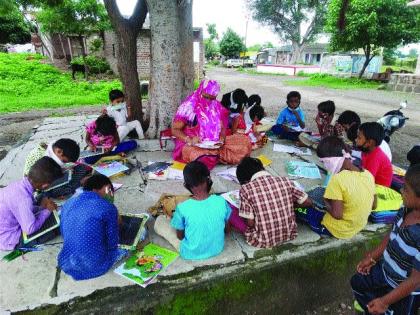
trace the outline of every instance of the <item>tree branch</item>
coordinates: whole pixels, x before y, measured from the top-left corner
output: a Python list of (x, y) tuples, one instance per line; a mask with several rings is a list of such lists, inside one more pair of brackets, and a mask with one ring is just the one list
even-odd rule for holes
[(143, 24), (146, 18), (148, 11), (147, 5), (145, 0), (137, 0), (137, 2), (132, 15), (129, 20), (129, 23), (138, 28), (138, 30), (142, 30)]

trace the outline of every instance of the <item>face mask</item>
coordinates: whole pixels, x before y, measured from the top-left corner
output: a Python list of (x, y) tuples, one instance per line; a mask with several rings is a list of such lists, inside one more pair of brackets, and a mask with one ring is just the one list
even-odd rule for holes
[(320, 160), (324, 165), (327, 171), (332, 174), (336, 174), (341, 171), (345, 158), (346, 157), (331, 157), (327, 158), (320, 158)]
[(103, 198), (109, 202), (112, 203), (114, 203), (114, 196), (106, 194)]
[(359, 150), (365, 153), (369, 152), (369, 149), (365, 147), (365, 145), (367, 141), (366, 141), (361, 145), (356, 147), (359, 149)]
[(332, 174), (336, 174), (340, 172), (343, 166), (345, 159), (351, 159), (351, 155), (343, 150), (343, 156), (341, 157), (336, 157), (320, 158), (320, 160), (324, 165), (328, 172)]

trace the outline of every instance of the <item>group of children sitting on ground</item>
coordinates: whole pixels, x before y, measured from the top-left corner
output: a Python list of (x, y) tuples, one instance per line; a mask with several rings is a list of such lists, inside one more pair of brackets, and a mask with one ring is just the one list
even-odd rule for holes
[[(290, 92), (287, 97), (287, 107), (281, 111), (272, 132), (280, 137), (316, 147), (316, 153), (331, 176), (324, 193), (326, 212), (315, 209), (310, 198), (288, 178), (273, 176), (265, 170), (260, 160), (246, 156), (237, 167), (236, 175), (240, 184), (240, 209), (232, 209), (222, 197), (210, 194), (212, 183), (209, 170), (198, 160), (187, 164), (183, 172), (185, 188), (192, 194), (191, 198), (177, 206), (171, 219), (161, 215), (155, 221), (155, 231), (171, 243), (184, 259), (205, 259), (218, 255), (223, 251), (225, 234), (231, 227), (244, 234), (247, 244), (261, 248), (270, 248), (296, 238), (297, 230), (295, 207), (306, 208), (306, 212), (298, 212), (297, 216), (309, 225), (317, 233), (342, 239), (351, 238), (365, 227), (370, 213), (376, 203), (375, 184), (391, 187), (393, 173), (391, 160), (381, 147), (384, 143), (384, 130), (379, 124), (372, 122), (362, 124), (358, 115), (351, 111), (344, 111), (332, 125), (335, 108), (333, 101), (319, 103), (316, 121), (321, 140), (316, 142), (304, 136), (305, 117), (300, 107), (301, 95), (297, 92)], [(118, 248), (118, 211), (113, 204), (114, 192), (111, 181), (103, 175), (92, 175), (89, 165), (99, 158), (77, 164), (81, 148), (71, 139), (61, 139), (51, 144), (41, 144), (28, 155), (23, 179), (0, 190), (0, 250), (12, 250), (23, 246), (22, 232), (30, 235), (39, 229), (57, 206), (50, 198), (73, 194), (80, 185), (84, 191), (64, 203), (61, 212), (61, 232), (64, 243), (58, 258), (59, 267), (78, 281), (103, 275), (127, 253)], [(408, 154), (409, 165), (402, 194), (405, 206), (400, 210), (391, 232), (377, 249), (370, 252), (358, 266), (359, 273), (351, 279), (356, 298), (367, 313), (384, 313), (388, 308), (409, 310), (420, 302), (416, 295), (420, 282), (420, 181), (420, 147), (416, 146)], [(129, 124), (130, 108), (124, 104), (122, 91), (111, 91), (110, 98), (112, 105), (95, 121), (87, 126), (86, 142), (92, 151), (102, 145), (108, 155), (125, 152), (138, 146), (136, 141), (123, 141), (130, 130), (135, 129), (139, 138), (144, 136), (139, 122)], [(256, 104), (231, 116), (233, 129), (246, 130), (265, 115), (258, 99)], [(67, 184), (48, 192), (42, 192), (34, 199), (34, 191), (44, 191), (56, 180), (62, 177), (66, 163), (76, 163), (73, 169), (77, 175)], [(353, 161), (351, 146), (361, 151), (359, 164)], [(56, 235), (46, 235), (37, 242), (43, 242)], [(230, 224), (239, 221), (243, 224)]]

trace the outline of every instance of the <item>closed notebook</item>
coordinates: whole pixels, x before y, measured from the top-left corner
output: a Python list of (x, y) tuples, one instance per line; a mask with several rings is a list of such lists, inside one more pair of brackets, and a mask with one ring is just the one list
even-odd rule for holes
[(39, 230), (29, 235), (25, 233), (23, 233), (23, 240), (24, 244), (26, 244), (30, 242), (55, 229), (59, 228), (60, 224), (60, 221), (58, 213), (56, 211), (52, 211), (51, 215), (50, 215), (44, 223)]

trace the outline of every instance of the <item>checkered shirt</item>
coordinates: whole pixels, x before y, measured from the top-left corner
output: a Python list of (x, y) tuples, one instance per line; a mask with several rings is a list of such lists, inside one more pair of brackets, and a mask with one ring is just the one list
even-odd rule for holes
[(254, 174), (250, 182), (242, 186), (240, 192), (240, 197), (241, 203), (239, 213), (240, 216), (246, 219), (253, 219), (256, 224), (252, 227), (247, 227), (245, 234), (246, 242), (253, 246), (263, 248), (269, 248), (293, 239), (297, 236), (297, 226), (295, 218), (294, 207), (295, 203), (303, 203), (308, 197), (306, 193), (296, 188), (292, 181), (284, 177), (275, 177), (264, 171)]

